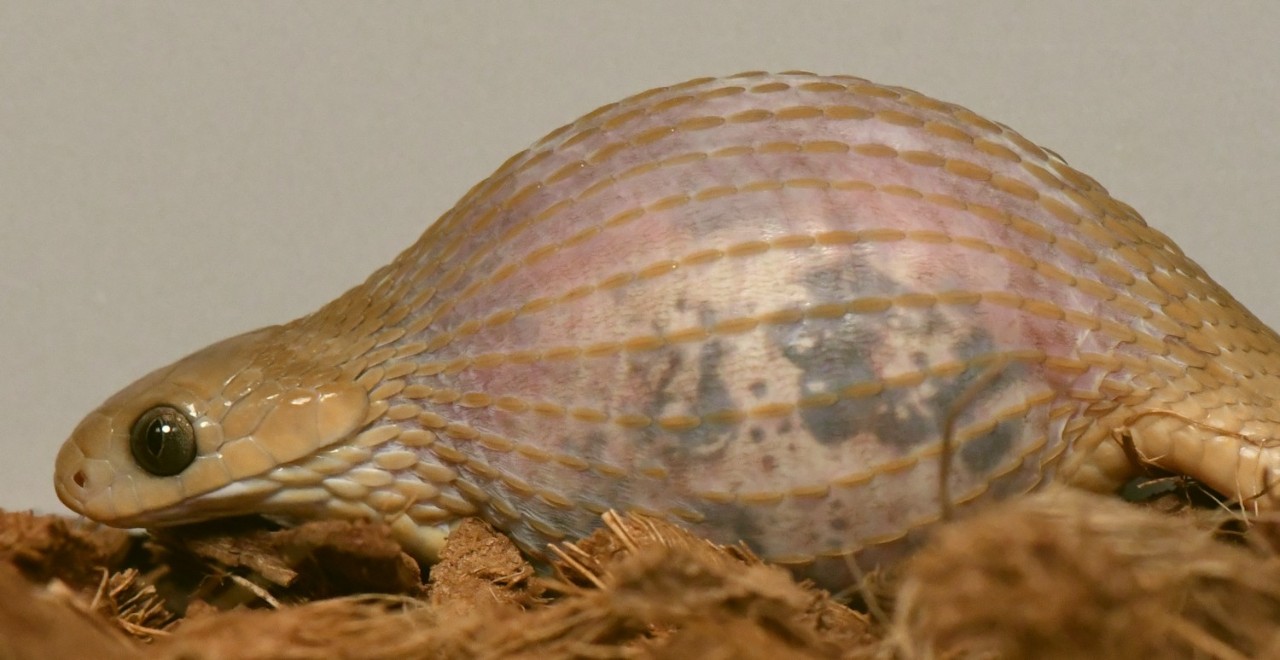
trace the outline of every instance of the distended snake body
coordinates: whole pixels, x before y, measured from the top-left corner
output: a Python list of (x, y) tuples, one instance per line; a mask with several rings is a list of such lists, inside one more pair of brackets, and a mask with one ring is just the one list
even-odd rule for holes
[(1110, 492), (1148, 466), (1188, 475), (1233, 501), (1258, 510), (1275, 506), (1280, 339), (1136, 212), (1047, 150), (959, 106), (854, 77), (752, 73), (658, 88), (600, 108), (546, 136), (477, 185), (394, 261), (312, 315), (224, 340), (140, 379), (102, 404), (76, 428), (57, 458), (55, 483), (60, 500), (79, 513), (114, 526), (160, 526), (251, 512), (283, 519), (362, 518), (386, 520), (411, 552), (431, 559), (458, 518), (480, 515), (535, 555), (549, 543), (585, 536), (607, 509), (644, 511), (672, 519), (715, 541), (745, 541), (761, 555), (829, 585), (848, 584), (850, 557), (881, 564), (899, 558), (950, 503), (959, 506), (1024, 493), (1053, 480)]

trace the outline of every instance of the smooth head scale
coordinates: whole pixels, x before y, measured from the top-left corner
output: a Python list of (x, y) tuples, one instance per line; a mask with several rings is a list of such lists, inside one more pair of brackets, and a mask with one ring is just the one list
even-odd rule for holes
[(72, 509), (111, 525), (151, 527), (248, 512), (293, 518), (383, 518), (420, 557), (434, 556), (448, 526), (462, 516), (481, 515), (530, 551), (589, 532), (608, 508), (655, 512), (723, 543), (744, 539), (767, 559), (794, 566), (828, 584), (847, 584), (849, 557), (891, 562), (946, 508), (1026, 492), (1051, 479), (1108, 492), (1151, 465), (1190, 476), (1251, 509), (1272, 508), (1279, 479), (1280, 340), (1161, 234), (1090, 179), (1007, 128), (948, 103), (852, 77), (755, 73), (659, 88), (601, 108), (547, 136), (480, 183), (391, 264), (311, 316), (226, 340), (147, 376), (108, 400), (76, 429), (57, 459), (58, 496)]
[[(224, 340), (143, 377), (106, 401), (79, 424), (57, 457), (55, 486), (60, 499), (85, 516), (119, 526), (158, 526), (197, 521), (251, 510), (283, 485), (264, 477), (267, 473), (346, 440), (367, 421), (368, 394), (323, 354), (305, 355), (313, 345), (301, 340), (298, 327), (273, 326)], [(176, 450), (161, 443), (190, 443), (194, 451), (181, 463), (157, 467), (145, 459), (148, 441), (152, 457)], [(170, 410), (185, 416), (184, 428), (163, 439), (157, 432)]]

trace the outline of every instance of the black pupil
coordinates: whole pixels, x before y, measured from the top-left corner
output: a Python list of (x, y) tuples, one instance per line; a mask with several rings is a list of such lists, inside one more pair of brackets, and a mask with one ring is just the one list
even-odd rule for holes
[(156, 419), (152, 421), (147, 430), (146, 447), (150, 454), (158, 458), (161, 454), (168, 438), (173, 431), (173, 427), (164, 419)]

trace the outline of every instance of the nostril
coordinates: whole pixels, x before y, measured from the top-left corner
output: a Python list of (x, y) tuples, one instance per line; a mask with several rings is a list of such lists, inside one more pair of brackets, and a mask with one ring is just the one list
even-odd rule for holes
[(85, 487), (86, 477), (83, 470), (78, 470), (73, 474), (72, 479), (76, 486), (81, 487)]

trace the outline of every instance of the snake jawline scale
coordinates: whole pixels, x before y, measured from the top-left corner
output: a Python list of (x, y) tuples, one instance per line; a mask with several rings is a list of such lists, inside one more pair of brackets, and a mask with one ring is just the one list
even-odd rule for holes
[(480, 515), (536, 555), (550, 542), (581, 537), (611, 508), (654, 512), (721, 543), (744, 539), (759, 553), (833, 587), (848, 583), (848, 559), (893, 562), (941, 512), (943, 462), (947, 500), (959, 506), (1030, 491), (1054, 479), (1097, 490), (1113, 491), (1147, 463), (1196, 478), (1232, 500), (1260, 510), (1274, 505), (1280, 340), (1165, 237), (1091, 179), (1004, 126), (915, 92), (843, 76), (754, 73), (658, 88), (597, 109), (513, 157), (466, 195), (393, 262), (310, 316), (227, 339), (142, 378), (105, 402), (76, 428), (56, 459), (56, 492), (71, 509), (113, 526), (161, 526), (249, 512), (293, 520), (336, 517), (386, 519), (412, 552), (430, 559), (460, 516)]

